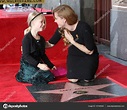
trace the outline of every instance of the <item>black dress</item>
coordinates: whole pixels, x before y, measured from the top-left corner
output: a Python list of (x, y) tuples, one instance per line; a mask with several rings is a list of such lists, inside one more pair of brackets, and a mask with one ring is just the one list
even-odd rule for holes
[(40, 40), (36, 40), (32, 35), (30, 31), (29, 33), (24, 36), (26, 37), (24, 37), (22, 42), (23, 52), (22, 57), (20, 63), (20, 69), (16, 75), (16, 77), (17, 81), (22, 82), (24, 82), (34, 84), (41, 84), (48, 83), (50, 81), (54, 80), (55, 77), (54, 76), (48, 69), (48, 71), (44, 71), (38, 68), (37, 66), (39, 63), (43, 63), (47, 64), (49, 68), (52, 68), (54, 65), (50, 61), (45, 53), (45, 39), (41, 36), (40, 35)]
[[(79, 21), (77, 26), (75, 30), (70, 32), (74, 38), (76, 42), (78, 42), (80, 44), (85, 45), (88, 50), (94, 50), (93, 54), (91, 55), (89, 55), (81, 51), (76, 47), (73, 45), (69, 46), (68, 48), (67, 65), (67, 78), (70, 79), (89, 80), (94, 79), (94, 76), (98, 68), (99, 60), (99, 56), (97, 48), (95, 43), (94, 40), (92, 31), (90, 27), (87, 23)], [(58, 28), (55, 33), (51, 39), (48, 41), (52, 44), (56, 44), (61, 38), (61, 36), (58, 30)], [(78, 35), (78, 39), (77, 37)]]

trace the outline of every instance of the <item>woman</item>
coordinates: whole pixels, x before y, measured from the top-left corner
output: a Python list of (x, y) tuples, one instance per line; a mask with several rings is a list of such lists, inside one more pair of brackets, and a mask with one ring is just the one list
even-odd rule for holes
[(20, 65), (21, 63), (20, 69), (17, 75), (16, 76), (17, 81), (22, 82), (24, 82), (34, 84), (44, 84), (50, 82), (48, 81), (53, 81), (55, 77), (54, 76), (50, 71), (50, 69), (54, 69), (55, 68), (54, 64), (52, 64), (48, 58), (45, 53), (45, 45), (46, 43), (44, 38), (40, 35), (37, 33), (45, 29), (46, 23), (46, 21), (44, 15), (35, 11), (36, 12), (31, 12), (28, 16), (28, 22), (29, 28), (27, 30), (27, 34), (26, 32), (22, 42), (22, 48), (23, 52)]
[(72, 82), (76, 82), (80, 80), (83, 80), (87, 82), (91, 81), (95, 78), (95, 74), (98, 68), (99, 56), (97, 48), (94, 42), (93, 35), (92, 31), (89, 25), (86, 23), (78, 20), (78, 16), (77, 15), (71, 7), (67, 5), (61, 5), (59, 6), (53, 10), (53, 14), (55, 19), (55, 21), (58, 25), (58, 28), (53, 36), (47, 43), (47, 47), (51, 47), (54, 46), (62, 37), (68, 47), (67, 66), (67, 76), (68, 80)]

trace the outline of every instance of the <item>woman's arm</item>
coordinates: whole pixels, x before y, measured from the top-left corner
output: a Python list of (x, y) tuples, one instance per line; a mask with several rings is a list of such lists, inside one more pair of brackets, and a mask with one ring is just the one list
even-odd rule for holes
[(72, 41), (71, 44), (72, 44), (80, 50), (85, 53), (89, 55), (91, 55), (92, 54), (94, 50), (91, 51), (86, 48), (87, 47), (74, 41)]
[(46, 43), (45, 47), (48, 48), (52, 47), (56, 44), (57, 44), (60, 39), (61, 39), (61, 35), (58, 30), (58, 28), (53, 35), (48, 42), (47, 40)]

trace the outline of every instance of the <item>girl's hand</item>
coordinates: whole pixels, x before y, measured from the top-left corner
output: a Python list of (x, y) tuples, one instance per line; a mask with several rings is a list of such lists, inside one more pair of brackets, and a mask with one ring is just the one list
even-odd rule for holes
[(53, 66), (52, 70), (56, 70), (57, 69), (56, 66)]
[(48, 66), (45, 64), (41, 64), (40, 62), (37, 66), (39, 69), (40, 67), (40, 69), (45, 71), (50, 70)]

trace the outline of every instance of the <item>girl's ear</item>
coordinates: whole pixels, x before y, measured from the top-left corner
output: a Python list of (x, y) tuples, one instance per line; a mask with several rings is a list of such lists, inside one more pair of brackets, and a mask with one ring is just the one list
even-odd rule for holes
[(33, 20), (31, 23), (31, 27), (36, 25), (36, 20)]

